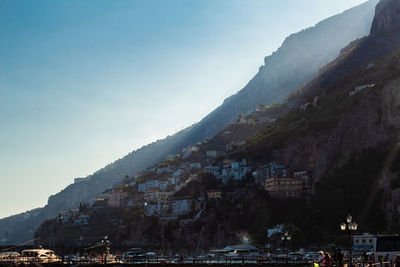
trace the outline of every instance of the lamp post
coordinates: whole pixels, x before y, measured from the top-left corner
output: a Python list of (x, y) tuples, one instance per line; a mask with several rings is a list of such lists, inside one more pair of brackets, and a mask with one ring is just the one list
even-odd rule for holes
[[(290, 241), (291, 239), (291, 237), (288, 232), (285, 232), (281, 237), (282, 242)], [(288, 263), (288, 253), (287, 244), (285, 244), (286, 254), (286, 263)]]
[(358, 226), (359, 225), (355, 222), (353, 222), (353, 219), (351, 215), (349, 214), (346, 219), (346, 222), (341, 223), (340, 225), (340, 229), (348, 233), (350, 239), (349, 262), (349, 266), (351, 267), (352, 265), (352, 232), (357, 230)]
[(104, 260), (104, 264), (107, 264), (107, 257), (109, 253), (109, 249), (110, 250), (109, 246), (110, 240), (109, 242), (108, 236), (105, 236), (103, 240), (102, 239), (102, 243), (105, 245), (106, 251), (106, 252)]
[(143, 211), (142, 217), (146, 217), (146, 211), (147, 213), (146, 209), (147, 211), (148, 202), (144, 202)]

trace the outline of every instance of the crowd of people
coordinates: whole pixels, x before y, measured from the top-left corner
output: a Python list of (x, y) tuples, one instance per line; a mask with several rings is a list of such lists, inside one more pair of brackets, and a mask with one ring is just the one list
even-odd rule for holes
[[(315, 263), (314, 262), (314, 267), (319, 267), (317, 266), (326, 267), (331, 267), (332, 265), (332, 257), (329, 252), (327, 252), (319, 251), (319, 255)], [(342, 261), (344, 256), (342, 253), (343, 257), (342, 255)]]
[[(332, 255), (328, 252), (319, 251), (319, 255), (317, 259), (314, 263), (314, 267), (330, 267), (334, 265), (337, 266), (342, 266), (349, 262), (345, 254), (339, 250), (332, 252)], [(361, 262), (363, 266), (372, 266), (376, 264), (375, 257), (374, 253), (367, 253), (365, 250), (361, 257), (362, 258), (358, 260), (355, 265), (359, 264)], [(395, 257), (396, 258), (392, 261), (394, 267), (400, 267), (400, 254)], [(389, 262), (389, 254), (384, 257), (378, 257), (378, 262), (382, 263)], [(354, 265), (354, 258), (353, 258), (352, 261)]]

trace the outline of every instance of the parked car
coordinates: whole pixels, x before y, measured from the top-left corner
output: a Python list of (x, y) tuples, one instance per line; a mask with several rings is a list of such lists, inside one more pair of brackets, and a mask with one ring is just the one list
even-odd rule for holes
[(309, 261), (317, 260), (319, 256), (319, 253), (317, 252), (306, 252), (304, 258)]

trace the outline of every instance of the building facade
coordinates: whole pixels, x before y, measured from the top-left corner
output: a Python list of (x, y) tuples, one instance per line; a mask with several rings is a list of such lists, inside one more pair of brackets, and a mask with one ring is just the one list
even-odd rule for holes
[(290, 197), (297, 198), (301, 196), (304, 191), (304, 182), (302, 179), (292, 178), (269, 178), (265, 179), (265, 190), (269, 192), (270, 194), (274, 196), (285, 197)]
[(126, 192), (119, 190), (115, 190), (108, 193), (108, 206), (111, 207), (123, 207), (124, 205), (124, 201), (128, 194)]

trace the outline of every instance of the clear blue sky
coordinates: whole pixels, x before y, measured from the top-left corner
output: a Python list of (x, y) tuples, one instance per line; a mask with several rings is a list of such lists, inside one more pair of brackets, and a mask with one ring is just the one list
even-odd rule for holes
[(314, 24), (323, 19), (363, 2), (363, 0), (172, 0), (100, 0), (66, 1), (1, 0), (0, 5), (0, 176), (2, 184), (0, 188), (0, 218), (46, 204), (49, 195), (56, 193), (72, 182), (74, 177), (84, 177), (141, 146), (171, 134), (196, 122), (222, 103), (223, 99), (240, 90), (257, 71), (264, 57), (278, 48), (286, 36)]

